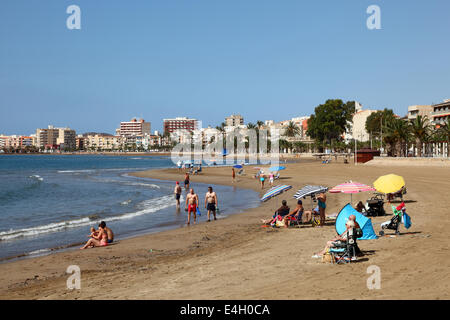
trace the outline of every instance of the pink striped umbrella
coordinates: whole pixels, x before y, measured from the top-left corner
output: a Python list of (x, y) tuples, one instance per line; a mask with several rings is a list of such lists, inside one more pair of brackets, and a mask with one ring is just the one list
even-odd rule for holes
[(355, 193), (370, 191), (376, 191), (375, 188), (371, 187), (371, 186), (356, 182), (355, 182), (349, 181), (351, 182), (347, 182), (340, 184), (329, 190), (330, 193), (350, 193), (351, 195), (351, 202), (352, 200), (352, 194)]

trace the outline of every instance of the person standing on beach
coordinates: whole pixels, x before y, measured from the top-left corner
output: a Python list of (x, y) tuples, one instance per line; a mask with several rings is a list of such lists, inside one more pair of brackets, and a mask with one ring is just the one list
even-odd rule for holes
[(190, 173), (186, 173), (185, 176), (184, 187), (185, 185), (185, 190), (188, 190), (189, 188), (190, 181), (189, 174)]
[(186, 197), (185, 210), (188, 211), (188, 219), (187, 223), (188, 225), (190, 224), (190, 220), (191, 212), (193, 213), (194, 221), (194, 225), (196, 222), (196, 213), (199, 202), (199, 200), (197, 194), (194, 193), (194, 188), (193, 190), (191, 187), (190, 192)]
[(235, 175), (235, 170), (236, 169), (232, 168), (232, 182), (234, 183), (235, 182), (235, 178), (236, 174)]
[(207, 222), (211, 221), (210, 220), (210, 213), (213, 212), (214, 218), (214, 220), (218, 220), (216, 218), (216, 207), (218, 204), (217, 196), (212, 187), (208, 187), (208, 192), (206, 193), (205, 200), (205, 207), (208, 211), (207, 216), (208, 214), (208, 218)]
[(325, 223), (325, 217), (326, 201), (326, 197), (325, 193), (320, 193), (318, 197), (317, 196), (320, 216), (320, 227), (324, 225)]
[(176, 185), (174, 191), (176, 202), (176, 206), (178, 210), (180, 206), (180, 201), (182, 190), (180, 186), (178, 181), (177, 180)]
[(269, 176), (269, 180), (271, 187), (273, 187), (274, 177), (273, 173), (271, 172)]
[(260, 175), (260, 179), (261, 189), (265, 188), (264, 187), (264, 185), (265, 177), (263, 172), (262, 171)]

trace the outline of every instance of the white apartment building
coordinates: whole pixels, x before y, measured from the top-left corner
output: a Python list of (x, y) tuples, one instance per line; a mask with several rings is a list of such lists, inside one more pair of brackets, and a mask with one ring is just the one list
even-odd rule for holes
[(376, 110), (363, 110), (362, 105), (358, 102), (354, 102), (356, 103), (355, 110), (356, 111), (352, 118), (352, 122), (349, 122), (350, 128), (345, 132), (344, 137), (345, 141), (348, 143), (355, 138), (361, 142), (366, 142), (370, 140), (370, 133), (366, 131), (365, 126), (367, 118), (373, 113), (378, 111)]
[(151, 131), (151, 123), (147, 122), (143, 119), (138, 119), (134, 118), (130, 121), (121, 122), (120, 124), (120, 128), (116, 130), (117, 135), (128, 137), (129, 136), (142, 136), (146, 134), (150, 135)]

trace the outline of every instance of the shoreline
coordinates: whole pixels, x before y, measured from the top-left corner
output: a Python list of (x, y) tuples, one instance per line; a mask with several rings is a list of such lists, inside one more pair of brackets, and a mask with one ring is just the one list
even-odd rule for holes
[[(334, 299), (449, 299), (448, 258), (443, 254), (448, 248), (448, 229), (450, 222), (447, 214), (450, 200), (439, 197), (439, 193), (450, 188), (450, 174), (446, 168), (424, 167), (419, 171), (409, 167), (390, 168), (371, 166), (357, 166), (334, 163), (323, 165), (316, 162), (299, 162), (290, 164), (282, 173), (280, 183), (293, 185), (292, 189), (259, 206), (220, 220), (122, 240), (109, 247), (57, 253), (45, 256), (0, 264), (0, 299), (7, 299)], [(333, 223), (321, 228), (304, 227), (284, 229), (261, 228), (260, 219), (268, 217), (279, 206), (282, 199), (286, 199), (292, 209), (296, 202), (292, 197), (296, 190), (306, 184), (323, 184), (330, 187), (349, 179), (371, 184), (378, 176), (392, 171), (404, 176), (408, 186), (407, 207), (413, 222), (412, 229), (397, 238), (383, 237), (377, 240), (360, 241), (361, 250), (368, 252), (364, 259), (347, 266), (325, 264), (311, 258), (335, 233)], [(192, 182), (232, 185), (229, 168), (215, 168), (205, 167), (202, 175), (191, 175)], [(383, 273), (383, 290), (368, 290), (366, 286), (367, 275), (366, 270), (370, 265), (378, 265)], [(68, 276), (65, 272), (68, 265), (80, 265), (83, 289), (71, 291), (64, 287)], [(182, 180), (176, 169), (159, 169), (134, 173), (164, 180)], [(349, 201), (349, 194), (328, 194), (327, 214), (337, 212)], [(251, 178), (252, 170), (246, 168), (246, 176), (238, 177), (237, 187), (259, 191), (258, 182)], [(280, 275), (279, 270), (298, 270), (296, 281)], [(379, 232), (379, 224), (391, 217), (372, 218), (375, 231)], [(354, 202), (369, 198), (369, 193), (353, 195)], [(345, 283), (346, 275), (352, 273), (352, 280)], [(309, 209), (307, 201), (304, 208)]]
[[(25, 259), (32, 259), (73, 250), (85, 244), (85, 242), (77, 242), (59, 246), (39, 249), (34, 251), (21, 253), (17, 255), (2, 257), (0, 259), (0, 264), (8, 263)], [(122, 237), (116, 235), (116, 241), (121, 241), (145, 236), (157, 233), (183, 228), (184, 226), (174, 224), (164, 226), (156, 227), (143, 231), (138, 232), (135, 236), (131, 232), (127, 233)], [(138, 171), (129, 172), (125, 175), (137, 178), (148, 178), (152, 171), (174, 170), (170, 168), (154, 168)], [(233, 215), (242, 213), (253, 207), (240, 208), (239, 212), (232, 212), (217, 218), (219, 219), (226, 219)], [(172, 182), (171, 180), (158, 178), (149, 178), (163, 182)], [(253, 189), (239, 187), (239, 189), (246, 189), (254, 191)], [(201, 224), (207, 221), (201, 221), (196, 224)], [(31, 254), (36, 251), (43, 251), (35, 254)], [(211, 185), (221, 185), (216, 183), (215, 183)], [(222, 184), (224, 186), (228, 186), (230, 185)], [(220, 167), (226, 167), (225, 166), (218, 166)]]

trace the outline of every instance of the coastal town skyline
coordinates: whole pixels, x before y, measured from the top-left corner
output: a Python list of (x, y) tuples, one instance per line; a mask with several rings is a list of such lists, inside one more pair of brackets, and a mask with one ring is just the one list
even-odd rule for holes
[(117, 123), (132, 117), (147, 118), (161, 131), (162, 119), (183, 115), (202, 120), (205, 127), (232, 113), (241, 113), (248, 122), (267, 119), (278, 121), (312, 113), (315, 106), (330, 98), (359, 101), (369, 109), (392, 108), (396, 114), (403, 114), (407, 106), (438, 103), (444, 100), (449, 80), (446, 51), (450, 48), (446, 40), (449, 23), (445, 17), (449, 3), (442, 0), (434, 4), (378, 1), (382, 16), (381, 30), (369, 30), (366, 26), (368, 1), (305, 3), (290, 0), (282, 6), (269, 2), (207, 2), (166, 4), (162, 2), (136, 2), (133, 11), (123, 2), (112, 5), (108, 2), (77, 1), (82, 11), (81, 30), (68, 30), (66, 25), (68, 1), (33, 3), (22, 1), (8, 2), (0, 14), (2, 42), (0, 77), (2, 111), (8, 111), (8, 117), (0, 117), (0, 132), (4, 134), (23, 134), (48, 125), (75, 127), (78, 132), (113, 132)]

